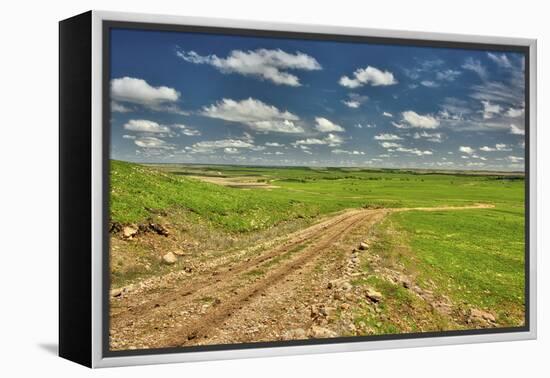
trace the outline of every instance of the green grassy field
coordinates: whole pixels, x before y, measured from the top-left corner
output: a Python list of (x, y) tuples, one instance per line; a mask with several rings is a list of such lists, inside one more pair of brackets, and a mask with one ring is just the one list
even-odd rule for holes
[[(193, 214), (194, 219), (221, 233), (243, 235), (274, 229), (285, 223), (299, 221), (306, 224), (323, 215), (350, 208), (461, 206), (482, 203), (495, 205), (490, 209), (427, 212), (413, 211), (393, 213), (378, 225), (376, 243), (372, 250), (388, 261), (398, 262), (414, 275), (420, 286), (435, 288), (435, 294), (448, 296), (455, 304), (493, 311), (500, 325), (519, 325), (523, 323), (524, 299), (524, 179), (521, 175), (457, 173), (452, 174), (390, 170), (287, 168), (169, 165), (147, 166), (117, 161), (111, 161), (111, 221), (124, 224), (139, 223), (160, 212)], [(399, 331), (389, 313), (405, 314), (399, 321), (407, 323), (401, 329), (415, 330), (414, 318), (407, 322), (405, 308), (419, 307), (418, 301), (401, 288), (373, 278), (367, 284), (375, 287), (390, 298), (380, 309), (388, 314), (386, 322), (367, 314), (357, 314), (357, 319), (368, 323), (380, 333)], [(206, 182), (196, 176), (245, 180), (272, 185), (271, 189), (238, 189)], [(433, 317), (434, 328), (446, 328), (445, 320)]]
[[(517, 326), (523, 324), (524, 312), (524, 213), (521, 205), (499, 205), (493, 209), (431, 212), (413, 211), (391, 214), (376, 230), (377, 241), (372, 251), (382, 257), (382, 266), (394, 269), (402, 265), (404, 271), (414, 277), (415, 282), (423, 288), (432, 291), (436, 298), (446, 296), (465, 313), (472, 307), (493, 313), (500, 326)], [(369, 280), (356, 282), (356, 284), (374, 287), (389, 298), (380, 308), (384, 315), (381, 322), (379, 314), (371, 314), (367, 311), (357, 313), (357, 321), (364, 321), (379, 333), (396, 333), (395, 323), (405, 323), (405, 328), (412, 332), (419, 331), (417, 322), (409, 316), (411, 308), (424, 313), (428, 312), (413, 294), (399, 286), (372, 276)], [(469, 328), (456, 324), (451, 324), (440, 317), (430, 314), (425, 326), (429, 329), (454, 329)], [(362, 269), (371, 274), (375, 268), (366, 263)]]
[[(138, 222), (146, 218), (151, 210), (164, 210), (174, 207), (183, 207), (199, 215), (213, 224), (232, 232), (243, 232), (267, 228), (282, 222), (298, 218), (310, 218), (344, 209), (358, 207), (408, 207), (450, 205), (458, 206), (482, 202), (492, 203), (498, 206), (520, 206), (523, 202), (523, 179), (514, 180), (501, 176), (426, 174), (396, 171), (379, 171), (340, 169), (279, 168), (211, 167), (189, 169), (184, 166), (148, 167), (113, 160), (111, 170), (111, 220), (125, 223)], [(203, 175), (244, 176), (255, 178), (259, 182), (267, 182), (280, 188), (269, 190), (238, 190), (204, 182), (185, 176), (198, 173)]]
[(513, 324), (523, 311), (524, 291), (523, 269), (524, 265), (524, 233), (523, 208), (511, 206), (502, 206), (498, 208), (481, 211), (467, 210), (459, 212), (439, 212), (431, 213), (411, 212), (396, 214), (393, 218), (399, 229), (405, 232), (414, 255), (409, 261), (419, 273), (420, 282), (433, 281), (442, 293), (449, 295), (456, 302), (466, 302), (482, 309), (502, 309), (497, 315), (500, 323)]

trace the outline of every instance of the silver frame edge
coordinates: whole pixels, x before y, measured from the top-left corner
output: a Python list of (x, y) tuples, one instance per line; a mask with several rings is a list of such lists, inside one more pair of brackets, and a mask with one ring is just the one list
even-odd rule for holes
[[(537, 68), (537, 43), (536, 39), (499, 37), (391, 30), (303, 24), (278, 23), (209, 18), (103, 11), (92, 11), (92, 262), (92, 368), (153, 364), (280, 356), (418, 347), (452, 345), (537, 339), (537, 282), (536, 269), (537, 247), (537, 118), (537, 90), (536, 86)], [(102, 189), (103, 167), (102, 102), (102, 24), (104, 20), (233, 28), (364, 36), (394, 38), (407, 38), (425, 40), (516, 45), (529, 47), (530, 62), (529, 153), (530, 204), (529, 211), (530, 226), (529, 243), (530, 302), (529, 313), (530, 330), (526, 332), (517, 332), (477, 335), (468, 335), (436, 337), (315, 345), (275, 347), (214, 351), (172, 353), (136, 356), (103, 357), (102, 352), (103, 323), (102, 288), (103, 193)]]
[(92, 163), (91, 171), (92, 175), (92, 250), (91, 262), (92, 272), (92, 291), (91, 296), (92, 304), (92, 349), (91, 364), (93, 368), (102, 366), (102, 343), (103, 311), (102, 300), (103, 285), (102, 281), (103, 259), (102, 247), (103, 243), (103, 190), (102, 186), (103, 176), (103, 155), (102, 94), (102, 18), (98, 12), (92, 11), (91, 21), (92, 33), (91, 47), (92, 51), (91, 95), (92, 117), (92, 155), (91, 159)]

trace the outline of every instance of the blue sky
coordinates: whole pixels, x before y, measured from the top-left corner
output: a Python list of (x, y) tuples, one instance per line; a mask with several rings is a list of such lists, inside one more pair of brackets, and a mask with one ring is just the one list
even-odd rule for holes
[(139, 162), (212, 163), (258, 165), (342, 166), (430, 168), (441, 169), (524, 170), (524, 60), (521, 54), (506, 52), (402, 46), (172, 32), (160, 32), (114, 29), (111, 34), (111, 158)]

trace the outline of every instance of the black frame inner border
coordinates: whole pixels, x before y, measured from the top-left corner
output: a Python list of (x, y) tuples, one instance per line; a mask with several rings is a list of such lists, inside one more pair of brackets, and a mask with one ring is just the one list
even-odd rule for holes
[[(523, 332), (530, 331), (530, 212), (530, 152), (530, 47), (526, 46), (469, 42), (452, 42), (441, 40), (429, 40), (409, 38), (379, 37), (301, 32), (277, 31), (270, 30), (152, 23), (104, 20), (102, 24), (102, 161), (103, 165), (102, 180), (103, 203), (102, 278), (102, 357), (115, 357), (215, 351), (317, 345), (324, 345), (345, 343), (441, 337)], [(110, 186), (110, 123), (111, 109), (110, 88), (111, 62), (110, 57), (111, 49), (110, 38), (112, 29), (127, 29), (143, 31), (152, 31), (196, 33), (253, 37), (326, 41), (369, 44), (393, 45), (490, 51), (501, 51), (523, 53), (525, 60), (524, 78), (525, 82), (525, 172), (525, 254), (524, 259), (525, 313), (524, 326), (513, 327), (396, 334), (344, 337), (337, 338), (260, 342), (233, 344), (221, 344), (197, 346), (115, 351), (109, 349), (110, 311), (110, 269), (109, 220), (110, 208), (109, 204)]]

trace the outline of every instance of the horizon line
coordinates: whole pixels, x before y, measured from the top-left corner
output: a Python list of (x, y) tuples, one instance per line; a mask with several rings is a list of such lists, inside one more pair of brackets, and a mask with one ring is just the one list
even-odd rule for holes
[(518, 171), (501, 169), (503, 170), (483, 169), (468, 169), (430, 168), (404, 167), (356, 166), (339, 166), (321, 165), (317, 166), (313, 165), (278, 165), (256, 164), (223, 163), (211, 163), (189, 162), (138, 162), (119, 159), (109, 158), (109, 160), (116, 161), (120, 161), (130, 163), (146, 165), (146, 164), (153, 165), (190, 165), (213, 166), (228, 166), (251, 167), (282, 168), (354, 168), (361, 169), (384, 170), (410, 170), (425, 171), (456, 172), (479, 172), (502, 173), (510, 173), (527, 175), (525, 169)]

